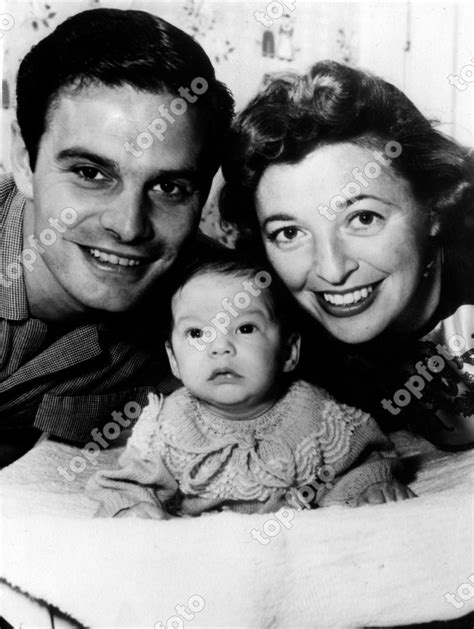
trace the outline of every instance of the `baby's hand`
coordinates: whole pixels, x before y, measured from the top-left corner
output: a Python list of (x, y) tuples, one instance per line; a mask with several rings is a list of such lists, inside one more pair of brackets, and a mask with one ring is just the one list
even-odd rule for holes
[(394, 480), (392, 481), (386, 481), (375, 483), (366, 488), (359, 497), (358, 502), (358, 506), (369, 504), (380, 504), (390, 502), (395, 502), (416, 497), (416, 494), (408, 487)]
[(169, 519), (168, 514), (162, 509), (156, 505), (149, 502), (142, 502), (120, 511), (113, 517), (122, 518), (132, 518), (155, 519), (160, 520)]

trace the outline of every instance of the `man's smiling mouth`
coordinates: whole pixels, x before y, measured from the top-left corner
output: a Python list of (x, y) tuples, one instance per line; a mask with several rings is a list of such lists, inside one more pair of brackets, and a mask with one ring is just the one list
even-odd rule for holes
[(93, 248), (88, 248), (87, 251), (94, 257), (102, 262), (106, 262), (110, 264), (122, 266), (138, 266), (150, 261), (149, 259), (139, 259), (120, 256), (113, 254), (107, 253), (101, 250)]

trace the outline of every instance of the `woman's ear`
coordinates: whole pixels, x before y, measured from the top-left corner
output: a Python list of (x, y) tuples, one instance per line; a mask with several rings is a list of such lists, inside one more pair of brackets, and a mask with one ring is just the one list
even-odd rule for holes
[(431, 237), (435, 237), (439, 236), (441, 229), (440, 219), (438, 215), (432, 214), (431, 216), (430, 235)]
[(168, 340), (165, 343), (165, 347), (170, 365), (172, 373), (175, 377), (181, 380), (181, 378), (179, 370), (176, 359), (173, 352), (171, 344)]
[(27, 150), (17, 121), (14, 121), (11, 126), (11, 160), (14, 179), (17, 187), (23, 196), (29, 201), (33, 201), (33, 173), (31, 169), (29, 155)]
[(283, 367), (283, 372), (288, 373), (295, 369), (299, 361), (301, 340), (301, 335), (298, 333), (292, 333), (289, 337), (287, 341), (286, 355), (285, 360)]

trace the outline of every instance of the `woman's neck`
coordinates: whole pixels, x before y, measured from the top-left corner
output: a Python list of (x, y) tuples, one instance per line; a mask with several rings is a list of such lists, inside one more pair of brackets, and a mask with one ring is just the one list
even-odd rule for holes
[(415, 333), (426, 325), (433, 317), (440, 303), (441, 291), (442, 261), (442, 253), (440, 249), (436, 255), (431, 264), (428, 265), (417, 289), (414, 298), (392, 329), (392, 332), (399, 333)]

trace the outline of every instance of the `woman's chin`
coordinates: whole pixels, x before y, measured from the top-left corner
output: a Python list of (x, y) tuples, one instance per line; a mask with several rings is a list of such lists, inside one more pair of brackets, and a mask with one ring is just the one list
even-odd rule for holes
[(349, 344), (363, 344), (371, 341), (384, 332), (387, 324), (385, 321), (376, 321), (374, 316), (369, 311), (351, 316), (341, 317), (332, 316), (326, 312), (306, 308), (310, 315), (319, 322), (330, 335), (341, 342)]
[[(399, 308), (392, 300), (384, 299), (378, 290), (363, 303), (337, 305), (324, 303), (320, 293), (306, 293), (303, 299), (299, 300), (301, 305), (331, 336), (340, 341), (349, 344), (361, 344), (369, 342), (383, 334), (397, 316)], [(393, 316), (387, 316), (390, 311)]]

